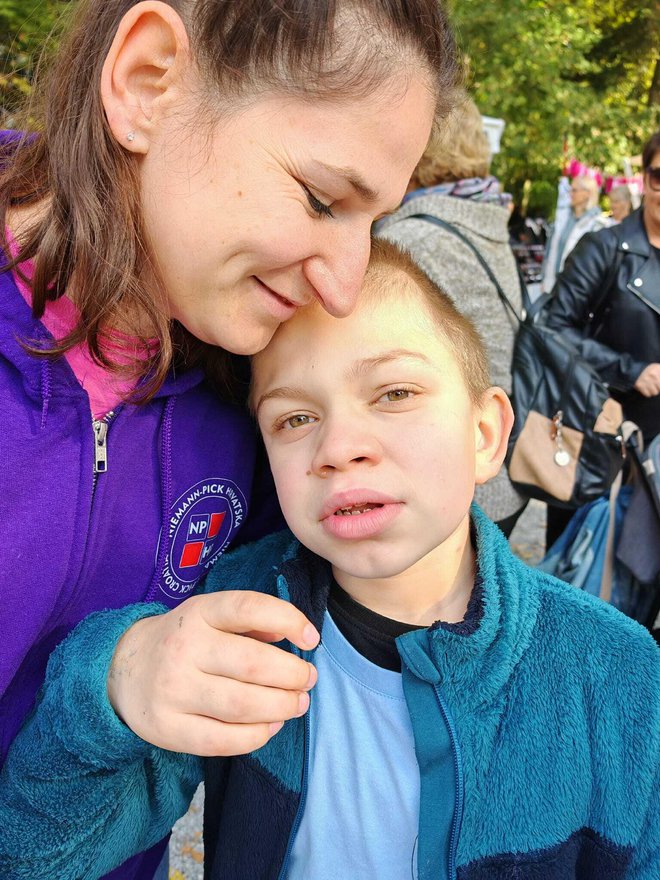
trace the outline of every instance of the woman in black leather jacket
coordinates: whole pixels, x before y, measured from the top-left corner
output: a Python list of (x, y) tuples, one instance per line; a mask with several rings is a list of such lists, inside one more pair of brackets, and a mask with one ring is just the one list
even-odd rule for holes
[[(643, 153), (644, 177), (644, 206), (631, 214), (621, 224), (586, 235), (578, 244), (557, 280), (547, 312), (547, 323), (551, 328), (565, 332), (572, 341), (579, 341), (580, 350), (610, 386), (612, 395), (621, 401), (625, 417), (639, 424), (647, 441), (660, 433), (660, 130), (645, 145)], [(609, 290), (596, 315), (592, 314), (609, 280)], [(593, 322), (593, 331), (583, 340), (584, 328)]]
[[(618, 225), (587, 234), (577, 245), (557, 279), (546, 313), (547, 325), (564, 333), (593, 365), (610, 388), (612, 396), (621, 402), (626, 417), (640, 426), (646, 444), (660, 432), (660, 130), (645, 145), (642, 156), (644, 172), (644, 200), (642, 208), (631, 214)], [(548, 506), (547, 547), (555, 541), (570, 518), (571, 512)]]

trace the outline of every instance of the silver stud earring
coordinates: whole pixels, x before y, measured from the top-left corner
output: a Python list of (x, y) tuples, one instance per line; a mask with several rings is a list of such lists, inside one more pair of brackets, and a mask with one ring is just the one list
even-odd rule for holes
[(135, 138), (135, 132), (133, 131), (129, 131), (126, 136), (126, 140), (130, 143), (134, 142)]

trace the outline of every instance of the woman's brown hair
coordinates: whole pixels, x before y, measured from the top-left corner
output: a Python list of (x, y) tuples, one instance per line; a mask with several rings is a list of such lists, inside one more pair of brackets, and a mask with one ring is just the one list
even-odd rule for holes
[[(59, 298), (73, 283), (80, 320), (75, 330), (49, 348), (46, 357), (59, 355), (85, 341), (95, 359), (111, 369), (119, 369), (102, 346), (103, 331), (119, 316), (139, 315), (143, 326), (154, 328), (160, 344), (146, 360), (136, 361), (132, 373), (142, 380), (134, 400), (145, 401), (158, 390), (172, 364), (185, 368), (201, 363), (215, 384), (226, 385), (227, 353), (199, 341), (168, 316), (163, 302), (143, 280), (158, 275), (150, 262), (139, 197), (139, 182), (136, 158), (117, 143), (109, 129), (100, 96), (101, 70), (121, 19), (138, 0), (84, 0), (76, 6), (71, 26), (44, 80), (35, 82), (34, 99), (27, 111), (31, 122), (21, 138), (0, 146), (0, 210), (3, 230), (10, 209), (45, 203), (45, 209), (29, 230), (21, 231), (20, 260), (33, 259), (32, 293), (34, 317), (41, 318), (47, 301)], [(275, 89), (316, 98), (366, 95), (400, 68), (406, 73), (423, 72), (437, 95), (440, 112), (447, 112), (455, 99), (458, 68), (455, 44), (444, 13), (437, 0), (166, 0), (181, 16), (189, 32), (192, 54), (209, 95), (223, 95), (223, 103)]]

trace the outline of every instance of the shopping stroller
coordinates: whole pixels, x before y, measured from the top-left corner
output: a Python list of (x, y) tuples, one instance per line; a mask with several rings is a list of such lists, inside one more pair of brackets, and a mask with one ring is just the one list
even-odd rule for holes
[(639, 433), (631, 423), (627, 423), (624, 468), (610, 493), (577, 510), (563, 533), (548, 551), (538, 567), (611, 603), (649, 629), (660, 643), (660, 435), (643, 453)]

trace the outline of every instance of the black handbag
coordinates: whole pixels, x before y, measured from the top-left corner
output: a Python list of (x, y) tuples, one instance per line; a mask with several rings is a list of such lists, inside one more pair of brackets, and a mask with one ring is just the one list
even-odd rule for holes
[[(520, 278), (525, 314), (522, 318), (509, 300), (487, 262), (472, 242), (456, 227), (432, 215), (416, 214), (409, 216), (430, 222), (457, 236), (474, 254), (493, 284), (503, 305), (518, 325), (513, 349), (511, 398), (515, 419), (507, 456), (507, 465), (511, 481), (522, 494), (562, 507), (571, 508), (579, 507), (607, 492), (623, 463), (623, 450), (620, 429), (623, 418), (620, 404), (610, 397), (608, 388), (591, 365), (582, 357), (578, 350), (557, 332), (544, 325), (543, 318), (531, 305), (524, 281)], [(599, 313), (608, 292), (614, 272), (610, 276), (593, 314)]]

